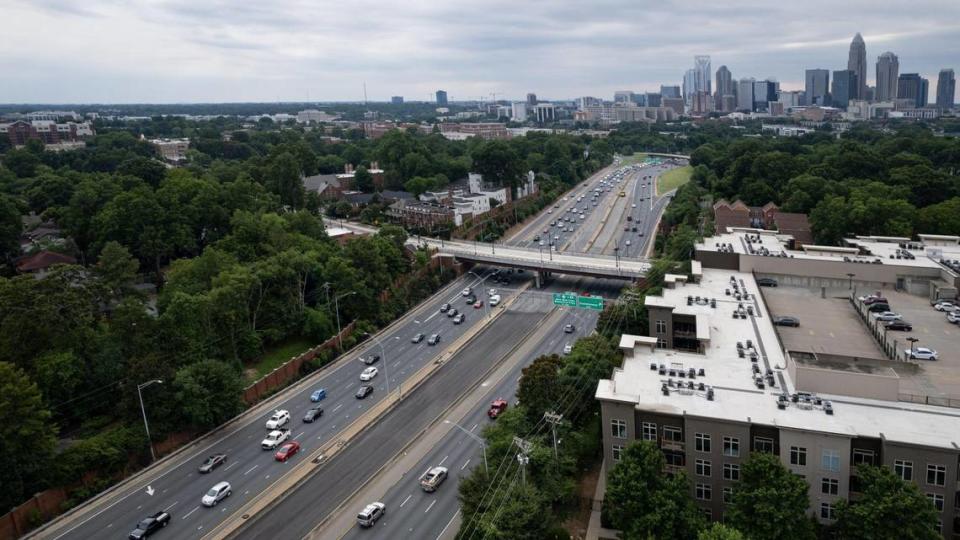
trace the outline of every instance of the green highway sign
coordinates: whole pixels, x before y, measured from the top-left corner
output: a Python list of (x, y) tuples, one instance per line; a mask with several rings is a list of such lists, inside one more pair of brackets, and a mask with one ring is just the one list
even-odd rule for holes
[(553, 304), (558, 306), (575, 307), (577, 306), (577, 302), (578, 296), (574, 293), (553, 293)]
[(577, 306), (581, 308), (591, 309), (601, 311), (603, 308), (603, 297), (599, 296), (591, 296), (587, 297), (583, 296), (579, 296), (577, 300)]

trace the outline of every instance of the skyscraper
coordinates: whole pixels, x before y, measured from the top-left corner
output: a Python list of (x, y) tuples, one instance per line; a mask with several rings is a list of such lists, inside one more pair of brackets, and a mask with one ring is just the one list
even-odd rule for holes
[(696, 90), (696, 70), (692, 68), (686, 71), (683, 80), (683, 97), (688, 108), (692, 105), (692, 98)]
[(907, 73), (899, 75), (897, 83), (897, 99), (907, 99), (912, 100), (916, 107), (924, 107), (927, 102), (927, 95), (929, 91), (928, 80), (923, 78), (918, 73)]
[(850, 95), (850, 99), (864, 99), (867, 85), (867, 72), (866, 49), (864, 41), (860, 33), (856, 33), (850, 45), (847, 69), (854, 72), (857, 78), (857, 86)]
[(437, 90), (436, 93), (436, 104), (439, 106), (446, 106), (448, 103), (447, 92), (443, 90)]
[(772, 101), (776, 101), (777, 95), (778, 83), (771, 79), (759, 81), (754, 81), (753, 86), (753, 111), (762, 112), (768, 111), (768, 104)]
[(853, 93), (859, 90), (859, 84), (856, 73), (851, 70), (839, 70), (833, 72), (833, 78), (831, 90), (831, 102), (832, 106), (840, 108), (846, 108), (850, 100), (854, 98)]
[(876, 80), (875, 101), (890, 101), (896, 99), (897, 95), (897, 85), (899, 70), (899, 61), (897, 56), (891, 52), (885, 52), (879, 56), (876, 66)]
[(953, 108), (955, 97), (956, 83), (954, 69), (943, 69), (939, 72), (936, 95), (936, 106), (940, 109), (948, 109)]
[(709, 55), (698, 55), (694, 57), (695, 64), (694, 69), (696, 73), (695, 78), (695, 92), (705, 92), (711, 95), (711, 61)]
[(737, 105), (736, 107), (738, 111), (751, 112), (754, 110), (754, 87), (755, 79), (751, 78), (745, 78), (739, 80), (737, 88)]
[(538, 104), (538, 99), (535, 93), (528, 93), (526, 97), (526, 102), (529, 107), (532, 107)]
[(667, 86), (661, 85), (660, 89), (660, 93), (663, 98), (678, 98), (682, 97), (681, 94), (680, 87), (675, 85), (671, 86)]
[(734, 96), (734, 85), (731, 72), (724, 64), (716, 72), (715, 104), (715, 108), (724, 112), (730, 112), (723, 109), (723, 96), (727, 95)]
[(818, 105), (822, 106), (829, 105), (828, 93), (829, 89), (829, 71), (825, 69), (808, 69), (805, 73), (806, 84), (805, 85), (805, 92), (808, 105)]

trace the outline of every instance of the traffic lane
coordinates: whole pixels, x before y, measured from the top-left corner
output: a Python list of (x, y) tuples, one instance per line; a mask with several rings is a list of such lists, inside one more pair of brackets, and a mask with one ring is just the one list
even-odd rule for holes
[[(388, 511), (372, 531), (363, 531), (357, 526), (346, 538), (370, 537), (388, 539), (403, 535), (419, 538), (437, 538), (458, 510), (457, 494), (460, 478), (471, 473), (473, 467), (483, 467), (483, 454), (478, 442), (458, 429), (453, 427), (436, 447), (410, 470), (411, 474), (392, 487), (381, 500)], [(495, 399), (506, 399), (509, 403), (514, 403), (522, 370), (540, 355), (561, 354), (566, 343), (571, 342), (592, 332), (598, 318), (597, 313), (561, 308), (569, 310), (539, 342), (534, 353), (518, 363), (500, 383), (489, 391), (481, 402), (484, 406), (459, 419), (450, 419), (478, 437), (482, 431), (490, 422), (486, 415), (486, 405)], [(436, 492), (428, 493), (419, 488), (419, 479), (423, 473), (435, 466), (447, 466), (448, 478)], [(562, 328), (567, 324), (574, 324), (577, 329), (573, 334), (566, 334)]]
[[(674, 189), (663, 196), (656, 198), (653, 209), (645, 213), (640, 225), (638, 225), (638, 233), (633, 233), (635, 240), (632, 246), (627, 246), (626, 256), (642, 258), (646, 255), (648, 244), (655, 239), (657, 226), (660, 216), (665, 208), (668, 204), (675, 191)], [(639, 235), (643, 232), (643, 236)]]
[[(146, 481), (140, 486), (131, 489), (111, 505), (70, 529), (55, 532), (60, 537), (95, 538), (125, 523), (134, 524), (144, 517), (163, 508), (192, 508), (191, 501), (198, 503), (203, 494), (218, 480), (199, 474), (196, 469), (206, 456), (216, 453), (228, 453), (228, 463), (217, 470), (236, 475), (241, 465), (271, 460), (273, 455), (264, 456), (259, 444), (267, 432), (263, 424), (272, 411), (264, 416), (253, 418), (245, 425), (186, 457), (166, 471)], [(322, 377), (315, 384), (307, 386), (279, 404), (276, 408), (291, 411), (292, 423), (297, 423), (310, 405), (309, 394), (319, 386), (328, 387), (328, 398), (324, 401), (326, 410), (349, 403), (353, 395), (330, 390), (342, 381), (350, 388), (360, 386), (347, 380), (359, 377), (359, 372), (366, 367), (359, 363), (346, 362)], [(408, 327), (423, 328), (429, 331), (441, 330), (445, 321), (438, 319), (431, 323), (428, 317), (421, 315), (436, 313), (441, 303), (450, 298), (440, 298), (425, 305), (416, 317), (390, 334), (407, 343), (412, 334)], [(422, 348), (402, 347), (397, 353), (401, 360), (410, 361), (411, 357), (422, 353)], [(316, 422), (305, 429), (309, 436), (323, 434), (325, 427)], [(458, 286), (466, 283), (483, 284), (483, 279), (461, 277)], [(263, 477), (244, 474), (249, 478), (241, 479), (240, 485), (246, 487), (251, 481)], [(372, 342), (360, 349), (359, 355), (365, 355), (376, 346)], [(471, 321), (460, 329), (453, 330), (453, 335), (461, 333), (478, 321)], [(368, 398), (363, 405), (369, 408), (376, 399)], [(347, 421), (351, 415), (349, 407), (343, 416)], [(229, 506), (220, 506), (217, 511), (223, 512)], [(231, 499), (238, 500), (236, 488)], [(148, 487), (153, 490), (153, 494), (146, 493)], [(183, 510), (169, 510), (173, 514)], [(417, 318), (426, 320), (422, 324)]]
[(594, 202), (592, 200), (587, 202), (593, 210), (582, 223), (581, 227), (569, 238), (569, 242), (560, 250), (564, 251), (578, 253), (583, 253), (588, 251), (588, 245), (594, 231), (604, 226), (604, 220), (610, 204), (615, 204), (617, 201), (610, 202), (610, 196), (614, 191), (612, 188), (609, 192), (603, 191), (596, 202), (598, 206), (593, 206)]
[(237, 538), (301, 538), (330, 513), (384, 463), (391, 458), (414, 438), (461, 394), (466, 385), (479, 380), (499, 359), (520, 342), (524, 335), (537, 320), (528, 313), (520, 313), (509, 310), (480, 333), (470, 346), (463, 349), (403, 401), (384, 415), (382, 419), (361, 434), (346, 448), (338, 453), (314, 475), (298, 485), (290, 495), (253, 523), (239, 531)]

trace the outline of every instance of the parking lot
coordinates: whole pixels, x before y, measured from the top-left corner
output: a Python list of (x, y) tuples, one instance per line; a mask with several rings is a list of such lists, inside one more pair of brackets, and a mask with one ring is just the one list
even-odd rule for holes
[[(785, 349), (860, 358), (881, 360), (887, 358), (847, 298), (835, 297), (820, 298), (820, 291), (780, 286), (761, 290), (773, 316), (793, 316), (800, 319), (800, 328), (776, 327)], [(943, 313), (935, 311), (925, 298), (885, 289), (882, 294), (889, 300), (891, 310), (899, 313), (913, 325), (913, 332), (889, 331), (888, 339), (897, 341), (898, 352), (909, 348), (908, 336), (920, 339), (915, 346), (936, 349), (939, 354), (939, 361), (918, 361), (916, 366), (894, 363), (889, 363), (900, 378), (900, 391), (902, 398), (920, 401), (927, 397), (960, 399), (960, 355), (957, 351), (960, 340), (960, 327), (947, 322)]]

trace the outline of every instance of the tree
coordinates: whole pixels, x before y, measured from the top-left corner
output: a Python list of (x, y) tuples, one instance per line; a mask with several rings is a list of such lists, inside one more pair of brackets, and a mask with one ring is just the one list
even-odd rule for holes
[(300, 164), (295, 156), (287, 151), (275, 157), (265, 169), (265, 185), (269, 191), (278, 195), (282, 204), (294, 209), (302, 208), (305, 198), (305, 194), (301, 176)]
[(139, 263), (130, 253), (128, 249), (113, 240), (106, 243), (101, 251), (99, 259), (95, 272), (101, 282), (110, 292), (113, 297), (120, 297), (124, 291), (132, 286), (136, 280)]
[(665, 459), (660, 449), (651, 441), (634, 441), (622, 453), (620, 460), (609, 473), (603, 511), (614, 527), (622, 531), (624, 540), (644, 540), (650, 538), (693, 538), (704, 525), (703, 518), (689, 495), (689, 487), (686, 477), (683, 473), (664, 475)]
[(34, 154), (24, 149), (17, 149), (7, 152), (2, 159), (3, 165), (18, 177), (23, 178), (35, 176), (37, 169), (41, 164), (41, 159)]
[(734, 490), (733, 499), (728, 511), (726, 522), (750, 538), (761, 538), (775, 540), (811, 539), (815, 537), (813, 522), (806, 514), (809, 503), (807, 483), (786, 469), (776, 455), (754, 451), (743, 464), (740, 485)]
[(354, 173), (354, 188), (359, 191), (366, 193), (372, 193), (374, 190), (374, 180), (372, 174), (363, 166), (359, 166)]
[(559, 401), (562, 391), (558, 377), (563, 361), (557, 354), (537, 357), (531, 365), (523, 369), (517, 394), (518, 399), (524, 406), (528, 416), (528, 421), (534, 424), (543, 416), (544, 412), (554, 409)]
[(416, 197), (429, 190), (434, 189), (434, 179), (417, 176), (409, 180), (404, 185), (404, 189), (412, 194)]
[(954, 197), (949, 200), (920, 209), (917, 219), (917, 230), (930, 234), (956, 235), (960, 235), (960, 197)]
[(483, 176), (486, 181), (500, 186), (515, 187), (522, 173), (521, 162), (512, 148), (506, 141), (494, 140), (482, 144), (473, 154), (474, 169)]
[(697, 537), (697, 540), (745, 540), (744, 535), (735, 529), (728, 526), (722, 523), (715, 522), (708, 527), (700, 531)]
[(0, 194), (0, 261), (9, 261), (15, 256), (19, 254), (20, 248), (19, 239), (21, 234), (22, 226), (21, 214), (13, 199), (3, 194)]
[(854, 505), (844, 500), (839, 501), (836, 508), (836, 530), (839, 538), (846, 540), (877, 540), (889, 537), (894, 530), (898, 538), (925, 539), (934, 540), (942, 536), (935, 531), (940, 515), (929, 499), (920, 492), (915, 483), (900, 480), (888, 466), (879, 467), (861, 465), (856, 468), (863, 495)]
[(120, 163), (116, 170), (118, 174), (134, 176), (141, 179), (148, 184), (155, 188), (159, 186), (166, 174), (166, 166), (162, 163), (153, 159), (137, 156)]
[(243, 409), (240, 399), (243, 389), (243, 384), (237, 370), (223, 362), (212, 360), (204, 360), (177, 371), (174, 381), (176, 397), (185, 420), (196, 428), (206, 429), (214, 427), (231, 418)]
[(43, 402), (40, 391), (24, 371), (7, 362), (0, 362), (0, 484), (3, 488), (0, 492), (0, 507), (8, 509), (20, 504), (30, 495), (42, 489), (56, 444), (56, 428), (50, 420), (51, 415)]

